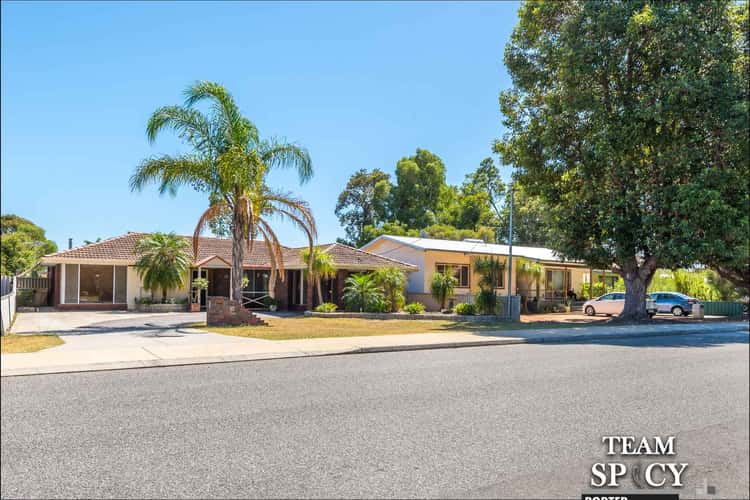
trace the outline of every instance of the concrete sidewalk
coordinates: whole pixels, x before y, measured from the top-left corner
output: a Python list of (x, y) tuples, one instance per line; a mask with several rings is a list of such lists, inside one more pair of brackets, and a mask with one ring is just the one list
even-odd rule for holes
[(118, 333), (93, 335), (86, 337), (64, 336), (66, 344), (35, 353), (5, 354), (1, 356), (0, 375), (6, 376), (170, 366), (340, 354), (362, 353), (511, 344), (570, 342), (652, 336), (738, 332), (748, 333), (748, 322), (727, 322), (723, 323), (650, 325), (591, 326), (557, 329), (413, 334), (273, 341), (269, 340), (225, 336), (192, 329), (178, 329), (172, 334), (145, 336), (134, 346), (132, 338), (118, 342)]

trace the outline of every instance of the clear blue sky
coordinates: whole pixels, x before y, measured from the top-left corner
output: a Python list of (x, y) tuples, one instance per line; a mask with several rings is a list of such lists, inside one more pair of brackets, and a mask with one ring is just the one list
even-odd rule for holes
[[(310, 202), (319, 225), (321, 243), (344, 235), (334, 214), (335, 201), (352, 171), (379, 167), (392, 175), (397, 161), (421, 146), (444, 158), (449, 183), (458, 183), (490, 153), (492, 141), (502, 134), (497, 95), (511, 83), (502, 63), (503, 49), (516, 22), (517, 3), (386, 3), (318, 3), (80, 2), (2, 2), (2, 212), (20, 214), (41, 226), (62, 249), (70, 236), (76, 243), (133, 231), (173, 231), (189, 235), (206, 204), (205, 196), (184, 188), (176, 198), (160, 197), (154, 188), (131, 194), (127, 180), (140, 160), (152, 154), (180, 152), (179, 142), (168, 133), (151, 146), (144, 135), (147, 118), (158, 106), (181, 103), (183, 89), (194, 80), (214, 80), (228, 86), (244, 113), (256, 123), (262, 135), (284, 137), (310, 149), (316, 176), (303, 187), (290, 172), (273, 174), (271, 184), (291, 190)], [(289, 226), (278, 229), (285, 245), (304, 245), (304, 238)]]

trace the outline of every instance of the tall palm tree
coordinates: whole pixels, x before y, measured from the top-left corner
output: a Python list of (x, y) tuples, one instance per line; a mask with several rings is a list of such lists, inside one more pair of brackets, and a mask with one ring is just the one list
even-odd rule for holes
[(311, 255), (310, 248), (304, 249), (301, 253), (301, 257), (303, 261), (310, 262), (310, 256), (312, 255), (311, 271), (313, 276), (312, 280), (315, 284), (319, 304), (323, 303), (322, 287), (321, 284), (323, 279), (335, 277), (337, 269), (331, 255), (323, 251), (319, 247), (314, 247)]
[[(277, 271), (284, 280), (282, 247), (270, 223), (271, 217), (276, 216), (290, 221), (304, 232), (311, 249), (317, 236), (315, 222), (308, 204), (286, 193), (269, 188), (266, 183), (267, 172), (275, 168), (292, 168), (296, 170), (301, 183), (307, 182), (313, 173), (311, 160), (306, 150), (298, 145), (274, 140), (261, 140), (255, 125), (241, 114), (231, 94), (220, 84), (200, 80), (185, 90), (184, 106), (168, 106), (157, 109), (147, 123), (147, 137), (152, 144), (164, 129), (172, 130), (193, 149), (191, 153), (178, 155), (163, 155), (146, 159), (136, 169), (130, 180), (131, 189), (140, 191), (148, 184), (157, 183), (160, 194), (168, 193), (175, 196), (178, 187), (186, 185), (209, 195), (209, 208), (201, 215), (194, 233), (193, 244), (195, 256), (199, 245), (199, 236), (209, 222), (220, 217), (228, 217), (232, 236), (232, 268), (231, 272), (232, 298), (241, 304), (242, 296), (242, 263), (246, 249), (251, 250), (254, 239), (262, 236), (271, 260), (273, 282)], [(196, 104), (210, 102), (210, 110), (206, 114), (196, 108)]]
[(162, 302), (166, 301), (168, 290), (180, 288), (184, 285), (190, 265), (189, 244), (185, 239), (172, 233), (153, 233), (138, 240), (135, 247), (135, 253), (138, 257), (135, 267), (143, 282), (143, 286), (153, 294), (158, 288), (162, 290)]

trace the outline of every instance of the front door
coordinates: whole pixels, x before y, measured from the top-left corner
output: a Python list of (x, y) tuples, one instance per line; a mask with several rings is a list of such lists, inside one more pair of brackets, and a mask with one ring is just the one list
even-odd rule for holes
[(208, 296), (220, 296), (230, 298), (230, 269), (209, 269), (209, 277)]

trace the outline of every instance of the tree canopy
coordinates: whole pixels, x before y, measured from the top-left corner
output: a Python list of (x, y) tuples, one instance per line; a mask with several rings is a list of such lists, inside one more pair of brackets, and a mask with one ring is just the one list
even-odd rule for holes
[(514, 86), (501, 94), (500, 102), (507, 133), (495, 146), (503, 161), (516, 167), (516, 177), (528, 194), (542, 198), (554, 228), (547, 241), (564, 256), (584, 260), (597, 267), (614, 266), (626, 283), (626, 302), (622, 317), (645, 318), (645, 292), (657, 266), (673, 268), (718, 258), (730, 262), (741, 253), (747, 263), (748, 169), (747, 79), (739, 73), (747, 54), (747, 24), (738, 23), (732, 2), (639, 1), (616, 2), (583, 1), (579, 2), (536, 1), (524, 3), (519, 11), (519, 21), (505, 50), (505, 61)]
[[(468, 238), (481, 239), (488, 242), (507, 242), (509, 212), (505, 186), (498, 170), (491, 158), (484, 158), (474, 172), (468, 173), (462, 185), (447, 185), (444, 174), (445, 166), (437, 154), (418, 148), (416, 154), (399, 161), (396, 167), (396, 184), (391, 184), (389, 175), (379, 169), (358, 171), (353, 174), (338, 199), (336, 214), (346, 233), (346, 238), (339, 241), (358, 247), (380, 235), (386, 234), (456, 240)], [(516, 197), (514, 217), (522, 216), (524, 224), (514, 224), (514, 242), (518, 244), (543, 245), (547, 227), (542, 208), (536, 198), (522, 194)], [(407, 193), (417, 193), (410, 197)], [(428, 189), (423, 183), (430, 184)]]
[(0, 215), (0, 236), (1, 240), (0, 251), (0, 274), (9, 276), (33, 270), (42, 256), (57, 251), (57, 245), (46, 238), (44, 230), (29, 220), (13, 214)]

